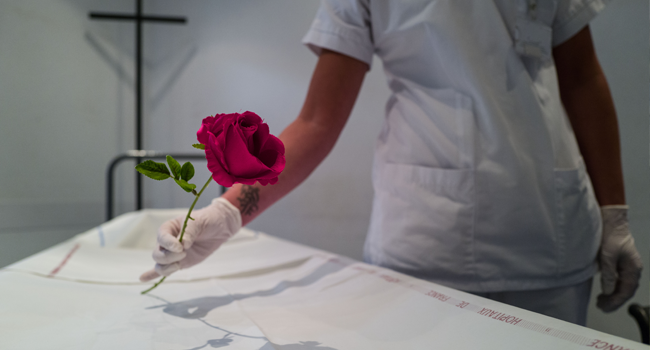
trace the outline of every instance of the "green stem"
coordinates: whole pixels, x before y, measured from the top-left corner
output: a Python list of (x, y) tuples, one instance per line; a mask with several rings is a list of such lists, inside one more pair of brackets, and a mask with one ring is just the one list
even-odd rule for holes
[[(208, 186), (212, 180), (212, 175), (204, 185), (200, 191), (195, 197), (195, 199), (192, 204), (185, 218), (182, 230), (179, 238), (179, 242), (182, 242), (184, 234), (187, 224), (188, 220), (190, 217), (191, 213), (199, 198), (203, 192)], [(141, 292), (141, 294), (145, 294), (152, 290), (162, 283), (165, 280), (166, 276), (163, 276), (161, 279), (150, 288), (146, 290)]]
[(196, 194), (195, 199), (190, 207), (188, 212), (184, 221), (183, 227), (179, 238), (179, 242), (182, 242), (187, 223), (191, 213), (199, 198), (203, 192), (208, 186), (212, 180), (212, 175), (208, 180), (197, 195)]
[(142, 296), (143, 295), (147, 293), (155, 288), (165, 280), (166, 276), (163, 276), (160, 280), (151, 287), (150, 288), (146, 290), (141, 292)]

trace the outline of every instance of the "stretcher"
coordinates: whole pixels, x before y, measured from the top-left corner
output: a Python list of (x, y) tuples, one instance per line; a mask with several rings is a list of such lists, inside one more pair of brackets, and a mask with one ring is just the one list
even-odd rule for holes
[(139, 283), (138, 276), (152, 267), (151, 251), (155, 244), (156, 229), (164, 220), (187, 213), (180, 210), (145, 210), (125, 214), (42, 252), (0, 270), (0, 349), (227, 349), (293, 350), (396, 349), (602, 349), (615, 350), (650, 349), (645, 345), (462, 292), (244, 228), (205, 261), (197, 266), (177, 272), (148, 294), (140, 295), (151, 283)]

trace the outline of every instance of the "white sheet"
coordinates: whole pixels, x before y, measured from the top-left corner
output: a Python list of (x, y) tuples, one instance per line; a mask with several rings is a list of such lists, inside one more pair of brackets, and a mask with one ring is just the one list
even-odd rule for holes
[(164, 219), (181, 214), (184, 210), (146, 210), (127, 214), (36, 255), (0, 270), (0, 349), (264, 349), (312, 350), (375, 349), (577, 349), (587, 348), (619, 350), (650, 348), (644, 345), (543, 316), (376, 267), (244, 229), (205, 262), (197, 267), (177, 273), (148, 295), (143, 296), (138, 293), (149, 285), (137, 281), (140, 273), (151, 267), (150, 250), (154, 242), (155, 230)]

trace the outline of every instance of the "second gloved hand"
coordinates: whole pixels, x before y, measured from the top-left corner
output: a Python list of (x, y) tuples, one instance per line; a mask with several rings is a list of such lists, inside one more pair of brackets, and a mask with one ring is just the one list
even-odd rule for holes
[(185, 216), (178, 217), (163, 223), (159, 229), (157, 238), (158, 244), (152, 255), (156, 263), (155, 268), (142, 274), (140, 280), (144, 282), (160, 276), (168, 276), (176, 271), (196, 265), (205, 259), (241, 228), (242, 221), (240, 211), (228, 201), (222, 198), (215, 198), (211, 204), (201, 209), (193, 211), (191, 215), (194, 220), (189, 219), (183, 238), (183, 243), (179, 242), (179, 237)]
[(617, 309), (633, 296), (638, 286), (642, 268), (642, 260), (635, 246), (633, 238), (628, 228), (627, 211), (627, 206), (623, 205), (602, 206), (601, 210), (603, 221), (602, 241), (599, 258), (601, 273), (602, 294), (598, 296), (597, 306), (605, 312), (611, 312)]

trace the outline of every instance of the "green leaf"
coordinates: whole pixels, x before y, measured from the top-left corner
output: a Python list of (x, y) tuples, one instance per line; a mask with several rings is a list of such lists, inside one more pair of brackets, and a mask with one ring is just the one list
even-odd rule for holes
[(202, 143), (198, 143), (196, 144), (192, 144), (192, 148), (193, 147), (197, 149), (205, 150), (205, 145), (201, 144)]
[(188, 192), (192, 192), (196, 187), (196, 185), (195, 184), (191, 184), (187, 182), (184, 180), (180, 180), (174, 179), (174, 180), (184, 191)]
[(164, 163), (158, 163), (151, 160), (147, 160), (134, 167), (137, 171), (146, 176), (155, 180), (164, 180), (170, 177), (170, 173), (167, 167)]
[(191, 180), (195, 173), (195, 170), (193, 166), (190, 162), (185, 162), (187, 163), (184, 163), (180, 171), (180, 175), (182, 180), (189, 181)]
[(174, 177), (174, 179), (179, 179), (180, 177), (181, 167), (178, 161), (175, 160), (172, 156), (168, 155), (167, 154), (166, 158), (170, 168)]

